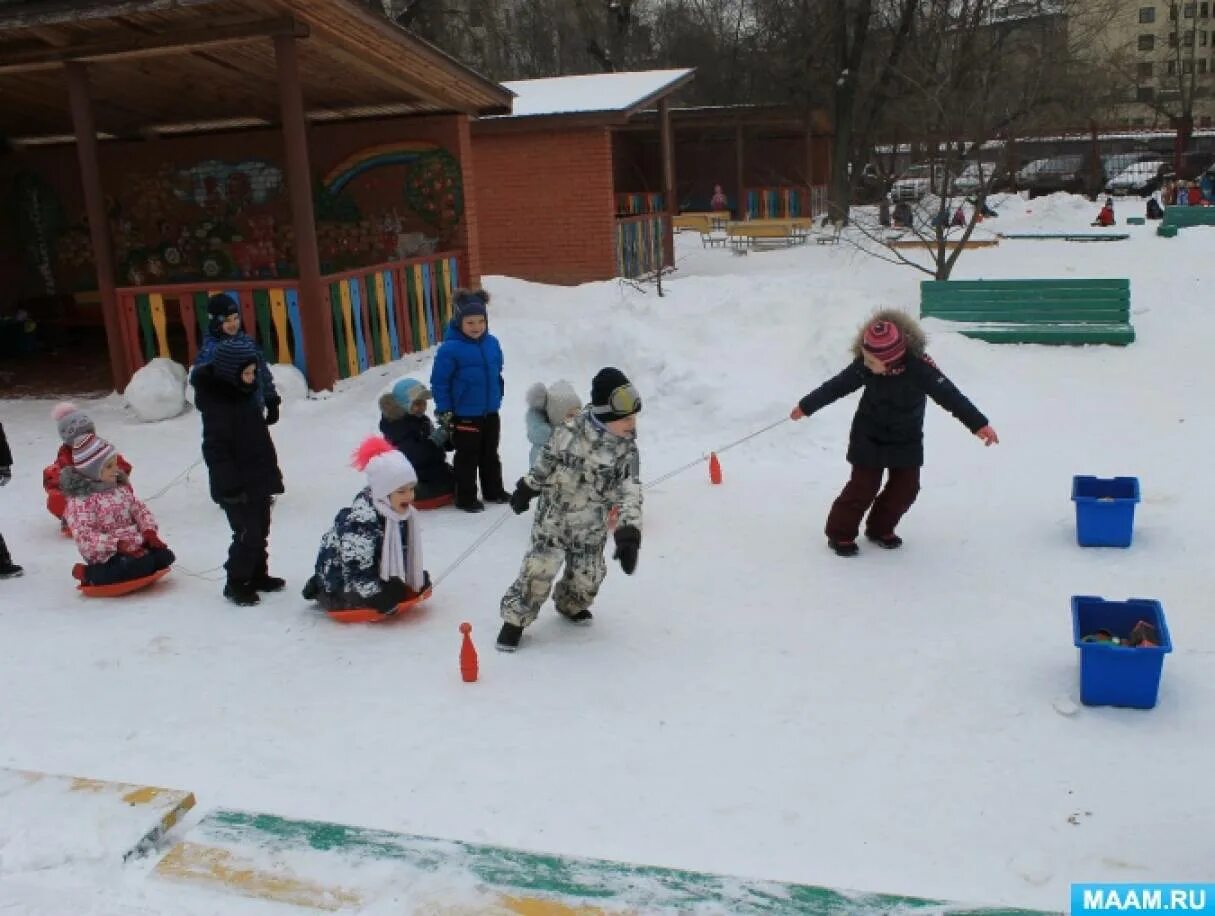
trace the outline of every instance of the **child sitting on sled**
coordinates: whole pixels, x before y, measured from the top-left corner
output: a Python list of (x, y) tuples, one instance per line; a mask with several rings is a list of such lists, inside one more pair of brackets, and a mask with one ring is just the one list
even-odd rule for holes
[(455, 482), (453, 470), (446, 460), (444, 449), (434, 441), (434, 425), (425, 412), (432, 393), (420, 382), (411, 378), (403, 378), (396, 382), (390, 390), (383, 393), (379, 400), (381, 415), (379, 427), (385, 438), (407, 458), (417, 474), (418, 481), (415, 493), (415, 507), (419, 509), (433, 509), (451, 502), (454, 494)]
[(144, 503), (136, 497), (119, 465), (117, 452), (111, 444), (91, 433), (85, 433), (72, 446), (72, 465), (60, 472), (60, 488), (66, 498), (65, 519), (84, 561), (75, 565), (73, 574), (84, 586), (108, 585), (145, 577), (173, 565), (174, 554), (160, 538), (156, 521)]
[[(63, 534), (70, 536), (67, 523), (64, 519), (66, 500), (60, 489), (60, 475), (63, 469), (72, 466), (72, 443), (86, 434), (96, 434), (95, 426), (90, 417), (73, 404), (64, 402), (57, 405), (51, 412), (52, 419), (56, 421), (58, 433), (62, 443), (57, 453), (55, 462), (43, 469), (43, 486), (47, 496), (46, 505), (49, 512), (60, 521)], [(133, 469), (123, 456), (118, 454), (118, 466), (125, 478), (129, 479)]]
[(331, 528), (323, 535), (313, 575), (302, 592), (307, 600), (316, 600), (326, 611), (369, 608), (388, 615), (397, 605), (430, 589), (430, 577), (423, 567), (422, 549), (413, 502), (418, 477), (409, 461), (383, 437), (366, 438), (354, 455), (352, 466), (366, 473), (368, 484), (354, 499), (350, 506), (339, 511)]
[(496, 642), (500, 651), (515, 652), (525, 628), (535, 620), (552, 587), (553, 579), (564, 564), (564, 575), (552, 593), (558, 613), (572, 623), (586, 625), (592, 622), (591, 606), (607, 573), (603, 550), (609, 533), (608, 518), (613, 506), (620, 506), (619, 525), (614, 532), (615, 554), (626, 574), (633, 574), (639, 553), (642, 497), (641, 486), (632, 469), (636, 466), (636, 415), (643, 405), (635, 388), (620, 370), (607, 366), (593, 379), (591, 406), (555, 430), (528, 474), (519, 480), (509, 502), (516, 515), (526, 512), (532, 499), (540, 496), (529, 548), (518, 576), (501, 600), (500, 613), (504, 622)]
[(1105, 204), (1099, 213), (1097, 218), (1091, 225), (1095, 227), (1109, 227), (1116, 223), (1113, 200), (1112, 198), (1107, 198)]

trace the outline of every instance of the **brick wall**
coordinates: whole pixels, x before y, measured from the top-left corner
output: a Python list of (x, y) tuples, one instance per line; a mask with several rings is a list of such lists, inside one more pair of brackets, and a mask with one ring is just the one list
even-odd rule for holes
[(487, 274), (502, 274), (542, 282), (569, 284), (612, 278), (615, 274), (615, 234), (611, 132), (606, 128), (516, 132), (473, 127), (473, 171), (477, 178), (478, 229), (482, 271)]

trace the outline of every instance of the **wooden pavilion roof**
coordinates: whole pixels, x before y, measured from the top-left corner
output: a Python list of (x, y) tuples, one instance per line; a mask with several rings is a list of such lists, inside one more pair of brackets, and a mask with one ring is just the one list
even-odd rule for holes
[(352, 0), (0, 0), (0, 132), (16, 143), (70, 141), (73, 130), (64, 65), (73, 60), (88, 64), (97, 127), (100, 136), (125, 137), (262, 126), (279, 122), (279, 102), (273, 35), (296, 35), (305, 109), (311, 121), (380, 116), (448, 112), (484, 115), (510, 112), (512, 93)]

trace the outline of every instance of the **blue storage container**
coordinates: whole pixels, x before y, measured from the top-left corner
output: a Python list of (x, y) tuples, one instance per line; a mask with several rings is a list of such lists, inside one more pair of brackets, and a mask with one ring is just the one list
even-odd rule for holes
[(1071, 497), (1075, 505), (1076, 515), (1077, 541), (1082, 546), (1129, 547), (1132, 543), (1135, 507), (1141, 498), (1138, 477), (1099, 478), (1092, 476), (1074, 476)]
[[(1081, 702), (1087, 705), (1105, 705), (1149, 709), (1156, 705), (1165, 654), (1173, 650), (1162, 606), (1158, 600), (1132, 598), (1118, 602), (1091, 596), (1072, 596), (1072, 609), (1074, 645), (1079, 649)], [(1141, 619), (1155, 627), (1159, 645), (1135, 647), (1104, 642), (1085, 642), (1083, 638), (1103, 629), (1123, 641), (1130, 638), (1132, 630)]]

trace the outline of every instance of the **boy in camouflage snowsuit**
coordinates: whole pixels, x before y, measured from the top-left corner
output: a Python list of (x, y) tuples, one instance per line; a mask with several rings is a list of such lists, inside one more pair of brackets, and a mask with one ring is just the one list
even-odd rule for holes
[(639, 396), (622, 372), (610, 366), (600, 371), (592, 382), (592, 404), (570, 421), (556, 428), (530, 472), (518, 481), (510, 503), (517, 515), (526, 511), (532, 498), (540, 496), (528, 551), (519, 575), (501, 600), (501, 615), (504, 621), (496, 646), (503, 651), (515, 651), (524, 629), (536, 619), (555, 578), (564, 563), (564, 575), (553, 591), (555, 607), (570, 622), (586, 625), (593, 619), (589, 609), (607, 572), (604, 551), (608, 533), (608, 518), (613, 506), (620, 506), (614, 555), (627, 575), (634, 571), (639, 553), (642, 497), (640, 482), (634, 473), (638, 455), (635, 439), (636, 414), (642, 409)]

